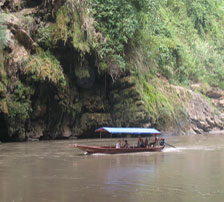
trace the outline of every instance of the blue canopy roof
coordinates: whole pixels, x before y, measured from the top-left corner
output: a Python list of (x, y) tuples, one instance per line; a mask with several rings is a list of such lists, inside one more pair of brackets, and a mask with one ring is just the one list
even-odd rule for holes
[(127, 128), (111, 127), (102, 127), (97, 129), (96, 128), (95, 132), (107, 132), (113, 134), (134, 134), (138, 135), (141, 134), (152, 134), (159, 135), (160, 133), (159, 131), (153, 128)]

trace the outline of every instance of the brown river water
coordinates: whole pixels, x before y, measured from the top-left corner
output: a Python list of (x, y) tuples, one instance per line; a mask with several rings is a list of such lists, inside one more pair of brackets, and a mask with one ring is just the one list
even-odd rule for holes
[[(47, 141), (42, 142), (12, 143), (0, 144), (0, 202), (113, 202), (190, 202), (224, 202), (224, 134), (222, 135), (206, 135), (173, 137), (169, 137), (165, 140), (170, 144), (175, 145), (176, 149), (167, 146), (163, 152), (110, 155), (84, 155), (83, 152), (73, 148), (72, 144), (76, 143), (97, 144), (110, 144), (111, 140), (103, 139), (99, 142), (95, 140)], [(129, 139), (129, 142), (137, 141), (137, 139)], [(116, 139), (111, 141), (115, 143)]]

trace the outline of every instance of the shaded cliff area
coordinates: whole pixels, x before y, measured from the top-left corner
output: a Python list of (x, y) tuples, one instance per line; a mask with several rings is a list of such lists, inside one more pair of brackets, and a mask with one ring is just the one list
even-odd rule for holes
[[(223, 69), (223, 60), (219, 58), (219, 51), (215, 56), (222, 62), (215, 64), (211, 62), (207, 65), (216, 65), (221, 68), (211, 73), (214, 78), (210, 81), (209, 73), (204, 72), (204, 80), (194, 77), (196, 73), (187, 69), (191, 64), (184, 67), (186, 59), (180, 49), (184, 48), (177, 44), (170, 45), (172, 37), (164, 44), (156, 45), (156, 27), (145, 45), (138, 42), (147, 29), (142, 19), (147, 16), (149, 11), (144, 11), (146, 0), (141, 3), (122, 1), (123, 10), (110, 0), (106, 6), (103, 1), (45, 0), (32, 1), (28, 0), (2, 0), (0, 4), (1, 17), (0, 48), (0, 142), (16, 141), (58, 139), (77, 137), (86, 138), (95, 137), (94, 129), (103, 126), (142, 127), (154, 127), (174, 135), (193, 134), (198, 134), (215, 130), (222, 130), (224, 126), (223, 112), (224, 114)], [(154, 16), (162, 16), (158, 12), (164, 8), (154, 7), (150, 4), (148, 8)], [(110, 11), (114, 13), (119, 12), (123, 20), (122, 23), (112, 15)], [(168, 52), (162, 57), (168, 49), (172, 54), (172, 58)], [(148, 50), (147, 45), (156, 49)], [(199, 63), (193, 65), (200, 67)], [(166, 8), (170, 7), (167, 2)], [(188, 63), (193, 59), (189, 58)], [(215, 73), (220, 76), (214, 76)]]

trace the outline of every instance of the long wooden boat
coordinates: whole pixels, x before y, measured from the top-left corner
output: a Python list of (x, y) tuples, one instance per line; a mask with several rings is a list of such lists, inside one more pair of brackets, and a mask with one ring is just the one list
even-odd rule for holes
[(155, 136), (155, 140), (153, 145), (147, 145), (144, 147), (123, 147), (117, 148), (114, 146), (93, 146), (77, 144), (74, 144), (74, 147), (86, 152), (89, 154), (97, 153), (112, 154), (126, 153), (143, 152), (160, 152), (165, 146), (165, 142), (164, 138), (158, 139), (157, 136), (161, 133), (157, 130), (152, 128), (124, 128), (106, 127), (101, 127), (103, 128), (96, 129), (95, 132), (103, 132), (113, 134), (124, 134), (137, 135), (144, 134), (144, 135), (148, 134), (153, 135)]
[(97, 153), (110, 154), (128, 153), (143, 152), (160, 152), (165, 146), (166, 145), (161, 146), (149, 147), (135, 147), (123, 148), (125, 147), (118, 148), (114, 147), (100, 146), (92, 146), (84, 145), (74, 144), (74, 147), (86, 152), (89, 154)]

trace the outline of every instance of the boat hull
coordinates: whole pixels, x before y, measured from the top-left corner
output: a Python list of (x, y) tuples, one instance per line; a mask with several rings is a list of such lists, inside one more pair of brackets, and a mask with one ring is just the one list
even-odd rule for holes
[(121, 148), (110, 147), (102, 146), (91, 146), (75, 144), (74, 147), (86, 152), (89, 154), (97, 153), (110, 154), (128, 153), (145, 152), (158, 152), (162, 151), (162, 150), (165, 146), (147, 147), (142, 148), (140, 147)]

